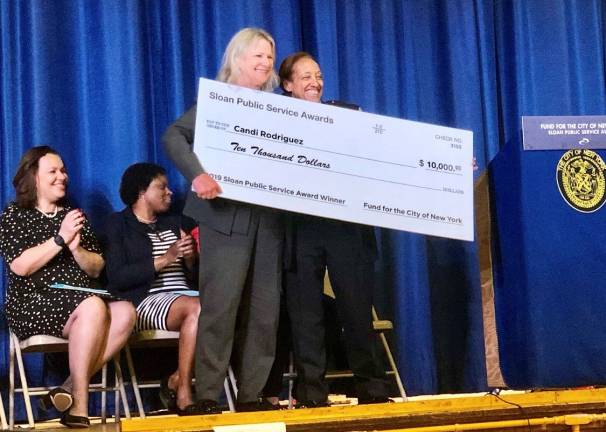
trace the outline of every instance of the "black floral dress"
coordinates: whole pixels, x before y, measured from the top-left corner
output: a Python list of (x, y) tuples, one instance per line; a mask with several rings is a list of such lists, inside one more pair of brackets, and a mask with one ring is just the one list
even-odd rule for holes
[[(29, 276), (20, 276), (10, 271), (9, 264), (26, 250), (40, 244), (57, 235), (62, 221), (70, 209), (66, 208), (57, 212), (54, 217), (50, 217), (35, 209), (24, 209), (11, 202), (0, 216), (0, 253), (5, 258), (9, 275), (6, 305), (5, 309), (9, 327), (21, 339), (37, 334), (44, 334), (61, 337), (63, 328), (71, 314), (82, 301), (95, 294), (79, 291), (51, 288), (50, 285), (58, 283), (81, 287), (91, 287), (94, 281), (79, 267), (67, 246), (43, 267)], [(81, 246), (92, 252), (101, 253), (100, 246), (87, 220), (81, 233)]]

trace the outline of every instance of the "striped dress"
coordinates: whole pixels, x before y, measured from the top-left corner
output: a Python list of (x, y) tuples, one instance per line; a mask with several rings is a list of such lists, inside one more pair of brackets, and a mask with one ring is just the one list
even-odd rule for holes
[[(170, 307), (175, 300), (183, 295), (197, 295), (197, 292), (190, 289), (186, 278), (183, 258), (179, 258), (178, 260), (162, 269), (156, 274), (156, 278), (148, 292), (150, 294), (137, 306), (137, 313), (138, 317), (135, 331), (150, 330), (154, 329), (167, 330), (167, 318)], [(172, 244), (178, 240), (175, 234), (170, 230), (152, 232), (148, 233), (150, 239), (152, 244), (152, 250), (153, 258), (161, 256), (167, 251)]]

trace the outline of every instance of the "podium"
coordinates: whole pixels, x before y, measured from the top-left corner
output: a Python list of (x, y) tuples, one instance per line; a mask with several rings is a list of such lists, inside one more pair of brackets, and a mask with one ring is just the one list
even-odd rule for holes
[[(489, 165), (493, 225), (493, 265), (496, 315), (501, 367), (507, 385), (511, 388), (562, 387), (606, 384), (606, 206), (592, 212), (581, 212), (568, 203), (558, 187), (558, 166), (566, 150), (524, 151), (521, 136), (509, 142)], [(606, 158), (606, 150), (594, 150), (602, 159)]]

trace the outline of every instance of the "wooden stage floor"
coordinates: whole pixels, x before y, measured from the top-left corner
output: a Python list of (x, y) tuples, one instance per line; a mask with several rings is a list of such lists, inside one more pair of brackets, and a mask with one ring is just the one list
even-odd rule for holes
[[(288, 410), (247, 413), (227, 413), (216, 415), (181, 417), (170, 415), (125, 419), (119, 424), (98, 425), (91, 428), (91, 432), (194, 431), (214, 431), (216, 427), (232, 425), (232, 432), (275, 431), (353, 432), (372, 431), (433, 432), (470, 430), (481, 431), (606, 431), (606, 388), (593, 389), (521, 392), (504, 391), (497, 396), (490, 394), (443, 395), (410, 397), (408, 401), (385, 404), (340, 406), (324, 408)], [(67, 430), (48, 423), (44, 425), (36, 425), (36, 429), (51, 431)]]

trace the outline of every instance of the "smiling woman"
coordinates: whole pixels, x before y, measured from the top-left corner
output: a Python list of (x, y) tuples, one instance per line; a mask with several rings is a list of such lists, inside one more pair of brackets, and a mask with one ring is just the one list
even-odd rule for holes
[[(199, 279), (201, 311), (199, 323), (196, 363), (196, 392), (201, 413), (219, 413), (218, 401), (223, 390), (223, 381), (230, 362), (234, 365), (238, 383), (238, 399), (236, 405), (237, 411), (248, 411), (274, 408), (257, 400), (271, 369), (274, 355), (279, 311), (283, 225), (281, 214), (274, 210), (221, 199), (221, 187), (205, 170), (193, 149), (196, 109), (195, 105), (168, 128), (163, 138), (166, 152), (182, 174), (192, 183), (193, 190), (189, 195), (183, 212), (198, 221), (201, 252)], [(271, 91), (277, 84), (277, 76), (274, 70), (275, 46), (273, 38), (263, 29), (245, 28), (234, 35), (226, 48), (217, 80), (258, 90)], [(255, 109), (263, 109), (262, 104), (238, 99), (236, 103)], [(244, 147), (236, 145), (236, 152)]]
[(283, 89), (288, 94), (296, 98), (314, 102), (319, 102), (322, 94), (324, 80), (322, 73), (318, 64), (310, 55), (304, 52), (300, 52), (288, 57), (282, 64), (280, 70), (280, 77), (288, 77), (282, 80), (281, 85)]
[(55, 289), (52, 285), (59, 284), (88, 288), (92, 287), (104, 264), (99, 245), (83, 212), (79, 209), (70, 209), (65, 201), (68, 175), (61, 157), (49, 146), (31, 148), (22, 158), (13, 181), (16, 192), (16, 201), (9, 204), (0, 217), (0, 251), (10, 268), (6, 308), (9, 327), (21, 339), (40, 334), (68, 338), (69, 365), (70, 375), (62, 385), (54, 389), (41, 399), (41, 407), (45, 409), (53, 407), (62, 413), (61, 423), (71, 427), (88, 427), (88, 384), (91, 376), (124, 345), (134, 323), (134, 310), (131, 304), (109, 296), (93, 294), (77, 290)]
[[(291, 326), (294, 360), (298, 375), (295, 398), (306, 407), (325, 406), (328, 402), (328, 386), (325, 379), (326, 350), (324, 309), (323, 305), (324, 275), (328, 273), (331, 285), (336, 295), (336, 303), (343, 330), (348, 361), (354, 375), (359, 403), (387, 402), (388, 391), (384, 372), (378, 359), (372, 324), (373, 262), (376, 257), (376, 243), (373, 227), (293, 213), (289, 215), (287, 243), (291, 250), (287, 251), (295, 263), (288, 270), (286, 276), (286, 297)], [(320, 103), (324, 83), (322, 73), (318, 64), (307, 52), (297, 52), (287, 57), (280, 66), (281, 87), (289, 97)], [(317, 168), (330, 169), (330, 164), (299, 154), (297, 163)], [(324, 195), (308, 197), (342, 205), (343, 200)], [(311, 118), (318, 121), (333, 121), (322, 118), (316, 119), (303, 112), (302, 118)], [(334, 103), (343, 106), (358, 108), (348, 104)], [(298, 191), (296, 195), (307, 195)]]

